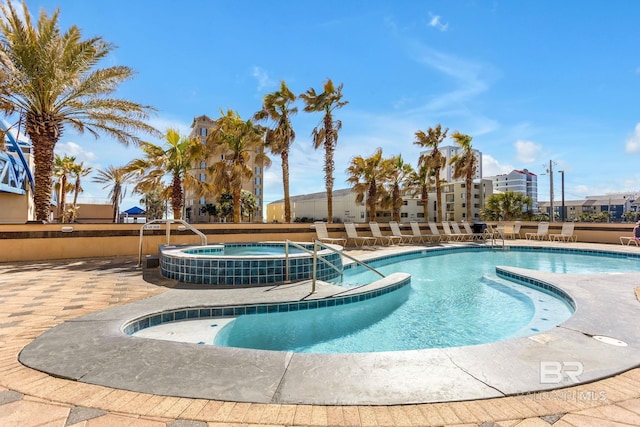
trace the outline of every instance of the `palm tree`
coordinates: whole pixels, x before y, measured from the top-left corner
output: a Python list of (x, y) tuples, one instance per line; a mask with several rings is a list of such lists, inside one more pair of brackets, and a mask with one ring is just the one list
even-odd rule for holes
[(88, 167), (85, 168), (83, 162), (73, 164), (71, 171), (71, 175), (75, 178), (73, 185), (73, 189), (74, 195), (72, 208), (70, 213), (69, 222), (73, 222), (77, 215), (77, 201), (79, 193), (84, 191), (81, 184), (81, 178), (89, 174), (92, 170), (92, 168)]
[(113, 223), (119, 223), (119, 206), (126, 194), (126, 184), (132, 180), (133, 173), (126, 171), (124, 167), (115, 167), (111, 165), (106, 169), (97, 171), (97, 176), (91, 180), (96, 183), (105, 184), (104, 189), (109, 188), (109, 196), (113, 209)]
[(433, 185), (434, 171), (425, 164), (419, 165), (418, 170), (413, 170), (407, 178), (407, 186), (412, 189), (412, 195), (414, 196), (419, 193), (421, 202), (423, 207), (423, 216), (425, 221), (429, 221), (428, 210), (428, 206), (429, 192)]
[(454, 155), (450, 160), (450, 164), (454, 166), (453, 179), (465, 178), (466, 215), (467, 221), (472, 221), (472, 208), (472, 191), (473, 179), (476, 173), (477, 165), (477, 159), (474, 154), (471, 143), (472, 137), (470, 136), (456, 131), (451, 136), (455, 143), (459, 145), (463, 150), (461, 154)]
[(263, 120), (267, 119), (273, 121), (274, 127), (267, 130), (265, 138), (265, 145), (272, 154), (280, 155), (281, 161), (284, 196), (284, 218), (287, 223), (291, 222), (291, 214), (289, 176), (289, 155), (290, 147), (295, 138), (295, 133), (291, 124), (290, 117), (298, 112), (297, 107), (289, 107), (296, 100), (296, 96), (289, 89), (284, 81), (281, 81), (281, 85), (280, 90), (264, 96), (262, 110), (254, 115), (254, 120)]
[(73, 185), (69, 181), (69, 176), (72, 172), (76, 158), (72, 156), (65, 155), (61, 157), (57, 154), (55, 154), (53, 166), (53, 175), (58, 178), (55, 186), (58, 196), (57, 216), (60, 222), (65, 222), (65, 218), (64, 214), (66, 207), (66, 194), (73, 190)]
[(481, 211), (482, 218), (486, 220), (503, 221), (508, 221), (517, 219), (523, 216), (525, 206), (530, 206), (532, 202), (531, 197), (525, 195), (521, 193), (517, 193), (513, 191), (506, 191), (503, 193), (497, 193), (488, 197), (485, 203), (485, 207)]
[(35, 168), (35, 190), (34, 195), (35, 213), (37, 221), (48, 221), (52, 187), (52, 175), (55, 145), (63, 134), (64, 126), (68, 125), (80, 133), (87, 131), (96, 137), (103, 133), (125, 144), (140, 142), (138, 131), (157, 134), (157, 130), (143, 122), (154, 109), (133, 102), (112, 97), (119, 84), (127, 80), (134, 74), (127, 66), (116, 66), (94, 69), (97, 63), (104, 58), (114, 49), (114, 45), (106, 42), (100, 37), (82, 39), (81, 29), (73, 25), (63, 34), (59, 27), (59, 8), (50, 17), (42, 10), (36, 28), (24, 0), (21, 11), (16, 10), (11, 1), (0, 6), (0, 30), (2, 37), (0, 44), (0, 72), (7, 75), (6, 91), (0, 91), (0, 105), (8, 112), (17, 112), (25, 117), (25, 131), (32, 143)]
[(445, 165), (446, 159), (437, 146), (447, 137), (448, 127), (443, 131), (439, 123), (435, 128), (429, 128), (426, 133), (423, 131), (418, 131), (415, 133), (416, 139), (413, 143), (431, 150), (425, 154), (420, 156), (419, 165), (426, 165), (434, 171), (436, 189), (437, 221), (442, 223), (442, 205), (441, 200), (442, 196), (441, 189), (440, 171)]
[(305, 101), (304, 112), (323, 112), (324, 116), (322, 124), (314, 129), (312, 133), (314, 148), (317, 149), (321, 146), (324, 146), (325, 152), (325, 162), (324, 166), (325, 178), (325, 183), (327, 195), (327, 214), (328, 222), (331, 223), (333, 218), (332, 201), (332, 192), (334, 180), (333, 174), (334, 170), (334, 154), (338, 138), (338, 133), (343, 125), (340, 120), (333, 121), (333, 111), (338, 108), (342, 108), (349, 101), (341, 101), (343, 84), (341, 84), (336, 88), (330, 78), (324, 84), (323, 93), (317, 94), (315, 89), (311, 88), (299, 96)]
[(400, 222), (400, 211), (403, 204), (402, 192), (405, 187), (408, 187), (410, 174), (414, 171), (410, 164), (404, 162), (401, 155), (400, 155), (389, 158), (387, 183), (390, 189), (389, 193), (390, 197), (390, 205), (392, 208), (392, 215), (393, 221)]
[(243, 121), (236, 112), (229, 110), (216, 121), (216, 126), (208, 136), (206, 141), (207, 147), (213, 158), (220, 159), (211, 166), (210, 171), (213, 176), (213, 185), (219, 193), (226, 191), (232, 194), (233, 204), (233, 222), (241, 223), (242, 182), (246, 179), (252, 179), (253, 171), (250, 165), (250, 161), (253, 156), (256, 163), (262, 163), (266, 168), (272, 163), (262, 150), (262, 141), (263, 135), (262, 128), (254, 124), (251, 120)]
[(192, 168), (194, 164), (204, 158), (206, 154), (203, 145), (198, 139), (183, 137), (174, 129), (168, 129), (165, 135), (165, 148), (149, 142), (142, 142), (140, 145), (145, 155), (145, 159), (135, 159), (125, 166), (125, 172), (136, 172), (140, 178), (134, 191), (142, 194), (151, 189), (158, 187), (168, 173), (171, 177), (171, 182), (164, 192), (165, 199), (170, 199), (174, 218), (181, 220), (185, 188), (192, 189), (197, 196), (201, 196), (212, 189), (206, 182), (199, 181), (195, 175), (188, 173)]
[(382, 149), (378, 148), (374, 154), (367, 158), (360, 156), (353, 157), (346, 171), (348, 176), (346, 181), (352, 185), (352, 189), (356, 194), (356, 203), (360, 203), (364, 200), (366, 194), (366, 203), (370, 221), (375, 221), (377, 206), (386, 195), (386, 190), (384, 184), (388, 178), (390, 166), (390, 160), (382, 158)]

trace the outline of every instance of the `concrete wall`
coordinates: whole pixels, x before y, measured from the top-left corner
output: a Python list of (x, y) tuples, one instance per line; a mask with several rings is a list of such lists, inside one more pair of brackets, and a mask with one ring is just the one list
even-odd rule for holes
[[(77, 258), (128, 256), (138, 257), (141, 224), (0, 224), (0, 262)], [(197, 224), (196, 228), (206, 235), (209, 243), (273, 241), (289, 240), (307, 242), (311, 241), (316, 235), (310, 224), (230, 224)], [(633, 224), (606, 224), (576, 223), (575, 230), (579, 242), (619, 244), (619, 236), (631, 236)], [(161, 230), (145, 230), (142, 255), (157, 254), (159, 245), (167, 242), (164, 223)], [(200, 244), (200, 238), (190, 231), (179, 231), (174, 223), (171, 229), (170, 243), (179, 244)], [(345, 237), (345, 232), (342, 224), (327, 224), (331, 237)], [(519, 233), (524, 237), (526, 232), (534, 232), (537, 228), (537, 223), (524, 222)], [(551, 223), (549, 232), (559, 234), (561, 230), (561, 223)], [(358, 224), (359, 235), (371, 235), (367, 225)], [(383, 233), (390, 234), (387, 224), (380, 223)], [(410, 233), (409, 223), (403, 225), (404, 233)], [(428, 232), (427, 224), (422, 224), (423, 232)]]

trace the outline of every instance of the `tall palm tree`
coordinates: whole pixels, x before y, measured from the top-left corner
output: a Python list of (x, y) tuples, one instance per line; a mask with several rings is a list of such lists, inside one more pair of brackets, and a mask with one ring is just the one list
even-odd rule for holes
[(322, 124), (314, 129), (312, 133), (314, 148), (317, 149), (324, 145), (325, 153), (325, 162), (324, 166), (325, 178), (325, 184), (327, 196), (327, 212), (328, 222), (331, 223), (333, 218), (332, 199), (332, 192), (334, 180), (333, 174), (334, 170), (334, 154), (338, 139), (338, 133), (342, 126), (342, 121), (333, 119), (333, 111), (346, 105), (349, 101), (342, 101), (342, 93), (343, 83), (336, 88), (330, 78), (324, 84), (322, 93), (317, 94), (315, 89), (311, 88), (299, 96), (305, 103), (304, 112), (320, 112), (324, 113)]
[(445, 165), (446, 159), (438, 147), (445, 139), (449, 128), (442, 130), (441, 125), (439, 124), (434, 128), (429, 128), (426, 133), (423, 131), (418, 131), (415, 133), (416, 139), (413, 143), (425, 148), (430, 149), (430, 151), (420, 156), (419, 165), (426, 165), (434, 171), (436, 189), (437, 221), (442, 223), (442, 196), (440, 175), (440, 171)]
[(450, 164), (454, 166), (453, 179), (465, 178), (466, 215), (467, 221), (471, 221), (472, 219), (471, 213), (472, 201), (471, 197), (473, 181), (477, 168), (477, 160), (474, 154), (471, 143), (472, 137), (470, 136), (456, 131), (451, 136), (455, 143), (459, 145), (462, 149), (462, 153), (454, 155), (450, 160)]
[(414, 196), (419, 193), (423, 209), (423, 216), (425, 221), (429, 221), (428, 208), (429, 192), (433, 185), (434, 177), (434, 171), (425, 164), (423, 164), (418, 166), (418, 170), (414, 170), (409, 174), (407, 183), (408, 187), (412, 189), (412, 195)]
[(384, 184), (388, 178), (390, 166), (390, 160), (382, 158), (382, 149), (378, 148), (374, 154), (367, 158), (360, 156), (353, 157), (346, 171), (347, 175), (347, 182), (352, 185), (352, 189), (356, 194), (356, 203), (360, 203), (364, 200), (366, 194), (366, 204), (370, 221), (376, 221), (376, 216), (377, 206), (387, 193)]
[(69, 222), (73, 222), (75, 220), (77, 213), (77, 201), (79, 193), (84, 191), (84, 190), (81, 184), (81, 178), (87, 175), (92, 171), (92, 167), (84, 167), (83, 162), (74, 164), (71, 170), (71, 174), (75, 179), (73, 185), (73, 189), (74, 195), (72, 208), (69, 220)]
[(410, 164), (404, 162), (400, 154), (389, 159), (388, 166), (388, 172), (387, 183), (389, 187), (390, 203), (392, 210), (392, 215), (393, 221), (400, 222), (400, 213), (403, 202), (402, 194), (404, 189), (408, 187), (410, 174), (414, 171)]
[(158, 133), (156, 129), (143, 122), (154, 109), (129, 101), (112, 97), (119, 84), (127, 80), (134, 74), (127, 66), (114, 66), (96, 69), (96, 65), (114, 49), (113, 45), (104, 41), (101, 37), (82, 39), (81, 29), (72, 25), (64, 34), (59, 27), (59, 8), (50, 16), (41, 10), (36, 26), (24, 0), (21, 11), (15, 9), (11, 1), (0, 6), (0, 71), (7, 76), (6, 91), (0, 91), (0, 105), (7, 111), (14, 111), (24, 116), (26, 133), (32, 142), (35, 168), (35, 186), (34, 199), (36, 219), (40, 221), (48, 221), (51, 196), (54, 149), (67, 124), (80, 133), (87, 131), (96, 137), (103, 133), (125, 144), (141, 142), (137, 132)]
[(76, 157), (65, 155), (61, 157), (57, 154), (55, 154), (53, 166), (53, 176), (57, 178), (57, 181), (54, 186), (58, 194), (57, 213), (58, 220), (61, 222), (65, 222), (65, 218), (64, 214), (66, 207), (66, 194), (73, 190), (73, 184), (70, 183), (69, 178), (75, 163)]
[(175, 129), (168, 129), (165, 135), (165, 146), (159, 146), (149, 142), (140, 143), (145, 159), (135, 159), (125, 166), (125, 172), (134, 172), (140, 177), (135, 189), (136, 192), (142, 193), (159, 186), (166, 175), (170, 175), (171, 182), (169, 186), (165, 188), (165, 197), (170, 200), (174, 218), (181, 219), (184, 200), (184, 188), (192, 189), (197, 196), (205, 194), (212, 189), (206, 182), (199, 181), (197, 176), (187, 172), (198, 162), (205, 158), (206, 153), (203, 145), (198, 139), (181, 136)]
[(216, 126), (208, 136), (206, 141), (207, 147), (213, 158), (219, 159), (210, 167), (210, 171), (213, 176), (213, 185), (219, 193), (226, 191), (232, 194), (233, 204), (233, 222), (241, 223), (242, 182), (246, 179), (250, 179), (254, 176), (250, 163), (252, 155), (256, 163), (261, 163), (266, 167), (270, 166), (271, 162), (267, 155), (263, 152), (263, 132), (261, 127), (254, 124), (251, 120), (243, 121), (236, 112), (229, 110), (216, 121)]
[(115, 167), (111, 165), (105, 170), (97, 170), (97, 175), (91, 180), (96, 183), (105, 184), (104, 189), (109, 188), (109, 196), (113, 209), (113, 223), (119, 223), (119, 210), (120, 204), (126, 195), (126, 184), (130, 182), (133, 176), (133, 172), (127, 172), (124, 167)]
[(289, 181), (289, 155), (290, 147), (295, 138), (295, 133), (291, 124), (290, 117), (298, 112), (298, 108), (289, 106), (296, 100), (296, 96), (289, 89), (284, 81), (281, 81), (281, 85), (280, 90), (264, 96), (262, 110), (253, 115), (255, 120), (263, 120), (267, 119), (273, 121), (273, 127), (266, 130), (265, 145), (272, 154), (280, 155), (281, 161), (284, 196), (284, 219), (286, 223), (291, 222), (290, 188)]

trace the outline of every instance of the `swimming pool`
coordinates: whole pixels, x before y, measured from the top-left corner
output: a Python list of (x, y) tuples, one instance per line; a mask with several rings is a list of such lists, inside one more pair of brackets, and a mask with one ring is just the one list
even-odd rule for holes
[[(320, 353), (345, 353), (391, 351), (461, 346), (497, 341), (511, 337), (531, 335), (554, 327), (570, 317), (574, 309), (570, 297), (556, 288), (508, 281), (496, 276), (496, 266), (515, 266), (537, 270), (564, 273), (594, 273), (608, 271), (640, 271), (640, 258), (628, 257), (623, 254), (591, 253), (586, 251), (548, 250), (517, 248), (507, 251), (491, 251), (487, 247), (438, 249), (382, 258), (369, 263), (386, 275), (397, 270), (411, 274), (411, 285), (381, 297), (343, 307), (318, 307), (312, 310), (260, 313), (244, 316), (227, 316), (224, 322), (212, 322), (209, 332), (198, 343), (273, 350)], [(344, 284), (349, 287), (357, 287), (376, 279), (371, 272), (360, 267), (346, 268)], [(172, 325), (184, 331), (189, 329), (187, 325)]]
[[(313, 273), (313, 244), (288, 242), (256, 242), (252, 243), (230, 243), (201, 246), (180, 246), (160, 245), (160, 271), (164, 277), (186, 283), (209, 285), (224, 287), (240, 287), (263, 286), (278, 284), (288, 281), (296, 281), (310, 279)], [(321, 248), (317, 250), (318, 257), (326, 260), (329, 264), (322, 262), (316, 263), (316, 277), (320, 280), (330, 280), (340, 275), (339, 271), (342, 267), (342, 257), (335, 251), (343, 248), (336, 245), (326, 245), (334, 249)]]

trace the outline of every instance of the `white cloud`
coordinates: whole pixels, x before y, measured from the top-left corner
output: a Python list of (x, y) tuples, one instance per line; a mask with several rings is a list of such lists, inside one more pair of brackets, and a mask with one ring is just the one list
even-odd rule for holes
[(626, 140), (625, 149), (627, 153), (634, 153), (640, 151), (640, 123), (636, 124), (635, 133)]
[(269, 78), (267, 71), (257, 66), (253, 66), (252, 76), (257, 79), (258, 83), (257, 91), (262, 91), (263, 89), (271, 87), (275, 85), (275, 82)]
[(61, 156), (66, 156), (64, 155), (75, 157), (77, 163), (81, 162), (90, 163), (94, 162), (97, 157), (93, 152), (85, 150), (79, 145), (73, 142), (65, 142), (61, 143), (56, 143), (55, 153)]
[(519, 140), (514, 143), (516, 150), (516, 159), (520, 162), (527, 164), (533, 163), (539, 160), (542, 149), (540, 145), (530, 141)]
[(515, 169), (512, 165), (504, 164), (500, 163), (497, 159), (492, 156), (488, 154), (482, 153), (482, 170), (483, 176), (492, 176), (509, 173)]
[(434, 15), (430, 13), (431, 19), (428, 25), (437, 29), (442, 32), (447, 31), (448, 27), (448, 23), (444, 23), (441, 21), (441, 17), (438, 15)]

